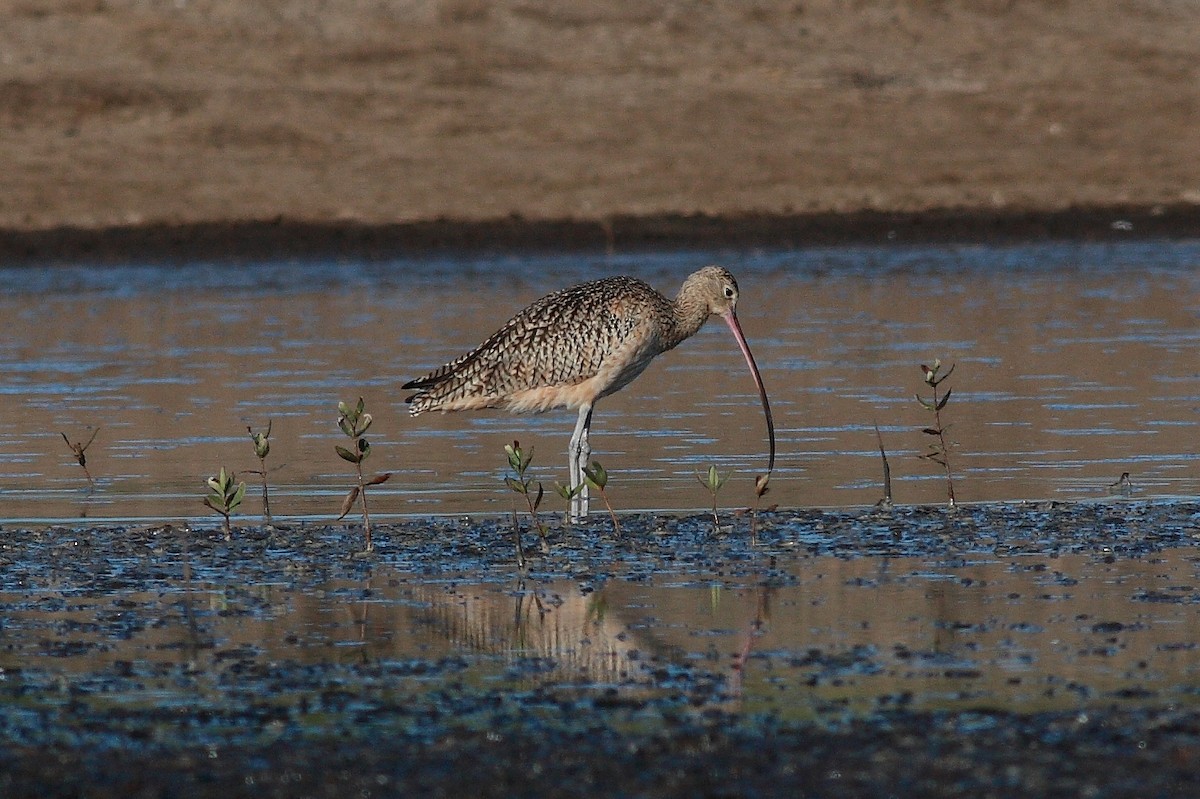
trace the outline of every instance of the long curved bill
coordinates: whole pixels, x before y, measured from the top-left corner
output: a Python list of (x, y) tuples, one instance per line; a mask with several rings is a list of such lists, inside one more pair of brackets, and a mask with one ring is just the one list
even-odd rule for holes
[(746, 341), (734, 311), (730, 311), (722, 316), (732, 332), (750, 369), (759, 393), (766, 420), (769, 439), (769, 460), (767, 472), (768, 476), (773, 470), (776, 447), (773, 419), (766, 391), (754, 358)]

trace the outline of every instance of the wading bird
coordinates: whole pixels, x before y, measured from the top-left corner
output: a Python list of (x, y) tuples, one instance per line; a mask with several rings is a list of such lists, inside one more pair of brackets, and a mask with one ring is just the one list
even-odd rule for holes
[(587, 485), (581, 472), (590, 457), (589, 431), (595, 402), (625, 387), (643, 371), (654, 357), (673, 348), (696, 333), (711, 314), (719, 316), (728, 324), (752, 373), (765, 414), (769, 439), (768, 475), (774, 468), (775, 446), (773, 421), (765, 388), (735, 313), (739, 292), (735, 278), (724, 268), (709, 265), (689, 275), (673, 301), (638, 279), (620, 276), (591, 281), (553, 293), (527, 306), (475, 350), (401, 387), (417, 391), (406, 399), (413, 417), (424, 412), (498, 408), (518, 412), (540, 412), (556, 408), (578, 409), (578, 420), (569, 445), (569, 472), (571, 489), (582, 487), (572, 502), (571, 515), (577, 519), (588, 515)]

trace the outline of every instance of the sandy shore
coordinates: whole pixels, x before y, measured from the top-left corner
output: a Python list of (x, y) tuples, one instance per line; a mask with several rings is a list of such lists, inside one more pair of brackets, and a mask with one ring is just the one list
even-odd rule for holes
[(1103, 230), (1129, 213), (1172, 219), (1174, 232), (1194, 231), (1200, 192), (1195, 126), (1200, 99), (1200, 7), (1172, 2), (925, 2), (644, 4), (600, 1), (580, 8), (517, 0), (417, 3), (285, 2), (40, 0), (14, 3), (4, 25), (0, 88), (5, 190), (0, 193), (0, 256), (25, 260), (109, 250), (168, 254), (231, 235), (210, 249), (250, 246), (288, 252), (346, 242), (364, 249), (406, 246), (423, 238), (463, 243), (524, 228), (513, 243), (641, 239), (712, 234), (716, 219), (739, 235), (805, 238), (837, 227), (836, 217), (893, 228), (897, 219), (971, 220), (976, 233), (1026, 220), (1032, 232), (1071, 219), (1063, 230)]

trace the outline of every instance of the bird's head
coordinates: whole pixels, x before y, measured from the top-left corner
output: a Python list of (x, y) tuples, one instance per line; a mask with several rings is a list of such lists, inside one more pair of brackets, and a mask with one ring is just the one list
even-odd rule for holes
[(705, 304), (709, 314), (726, 318), (736, 315), (736, 305), (739, 294), (738, 284), (731, 273), (727, 269), (717, 266), (707, 266), (691, 274), (685, 282), (682, 294), (689, 294)]

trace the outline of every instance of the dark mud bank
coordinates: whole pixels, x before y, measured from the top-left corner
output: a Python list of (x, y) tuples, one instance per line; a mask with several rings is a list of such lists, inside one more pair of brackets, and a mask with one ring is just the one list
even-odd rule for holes
[(444, 218), (389, 224), (378, 224), (281, 218), (83, 228), (67, 226), (38, 230), (0, 229), (0, 264), (34, 266), (62, 263), (147, 263), (195, 261), (246, 263), (265, 261), (344, 259), (384, 260), (421, 254), (449, 252), (636, 251), (667, 248), (792, 248), (882, 243), (1015, 242), (1058, 240), (1101, 241), (1192, 238), (1200, 227), (1200, 209), (1192, 203), (1148, 206), (1121, 204), (1071, 207), (1053, 210), (1021, 209), (937, 208), (919, 212), (865, 210), (856, 212), (628, 215), (601, 219), (536, 219), (517, 216), (482, 220)]

